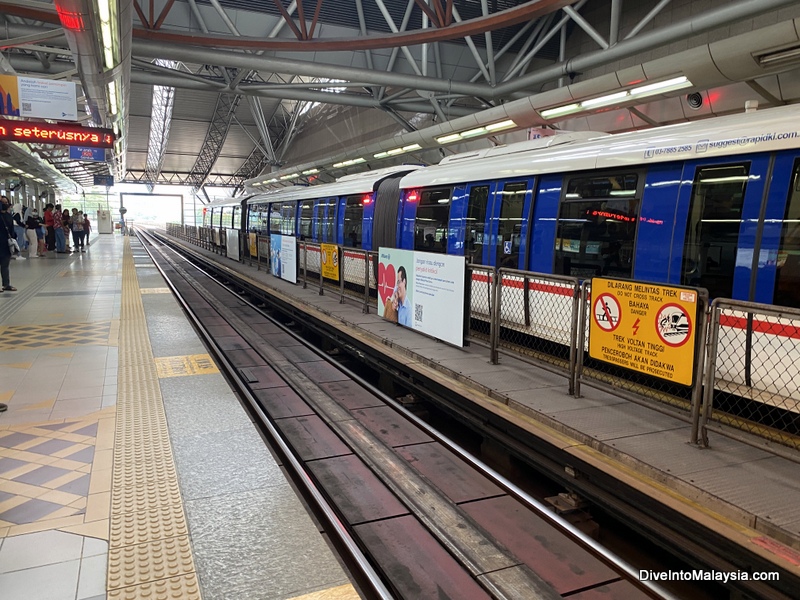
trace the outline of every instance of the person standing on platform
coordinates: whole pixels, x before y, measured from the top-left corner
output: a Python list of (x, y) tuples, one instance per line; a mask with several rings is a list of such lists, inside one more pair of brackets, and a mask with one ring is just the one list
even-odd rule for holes
[(28, 215), (25, 221), (26, 232), (26, 236), (28, 243), (28, 248), (29, 258), (38, 258), (40, 257), (37, 233), (40, 224), (39, 222), (38, 211), (35, 209), (28, 213)]
[(10, 203), (6, 196), (0, 196), (0, 278), (2, 285), (0, 292), (10, 291), (8, 292), (18, 291), (10, 284), (10, 271), (9, 266), (13, 252), (12, 251), (10, 240), (16, 240), (13, 221), (9, 213)]
[(70, 214), (68, 209), (64, 209), (62, 216), (62, 220), (63, 230), (65, 238), (65, 249), (67, 253), (71, 252), (70, 238), (71, 226), (71, 219)]
[(84, 252), (83, 241), (83, 220), (82, 213), (76, 209), (72, 209), (73, 213), (71, 218), (72, 234), (74, 250), (76, 252)]
[(55, 231), (53, 211), (53, 203), (46, 203), (44, 214), (44, 223), (46, 231), (45, 236), (46, 250), (53, 252), (56, 248), (55, 241)]
[(16, 238), (21, 251), (25, 251), (27, 248), (27, 244), (25, 224), (25, 220), (27, 216), (27, 208), (19, 202), (13, 206), (12, 217), (16, 234)]
[(66, 248), (65, 237), (63, 229), (63, 214), (60, 204), (56, 204), (53, 213), (53, 226), (54, 230), (56, 253), (66, 253)]
[(89, 239), (91, 231), (91, 225), (90, 220), (88, 214), (83, 215), (84, 236), (85, 246), (89, 247)]

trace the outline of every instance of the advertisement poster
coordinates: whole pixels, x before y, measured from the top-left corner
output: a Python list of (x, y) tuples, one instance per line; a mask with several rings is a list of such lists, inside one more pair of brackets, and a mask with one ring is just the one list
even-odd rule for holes
[(238, 261), (240, 257), (239, 238), (239, 231), (235, 229), (226, 229), (226, 235), (227, 257)]
[(465, 266), (464, 257), (386, 248), (380, 248), (378, 272), (378, 313), (385, 319), (413, 329), (457, 346), (463, 346)]
[(295, 284), (297, 277), (296, 240), (293, 236), (285, 236), (278, 234), (271, 234), (270, 239), (270, 257), (271, 271), (273, 275)]
[(248, 233), (249, 245), (249, 253), (252, 258), (258, 258), (258, 254), (257, 233)]
[(321, 268), (323, 277), (330, 280), (339, 281), (339, 258), (338, 245), (328, 244), (321, 244)]
[(76, 85), (72, 82), (28, 77), (19, 77), (12, 75), (0, 75), (0, 115), (74, 121), (78, 121)]

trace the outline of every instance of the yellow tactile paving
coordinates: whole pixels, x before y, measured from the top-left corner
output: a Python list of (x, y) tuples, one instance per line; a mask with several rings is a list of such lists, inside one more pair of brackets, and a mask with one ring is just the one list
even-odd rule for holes
[(107, 600), (139, 600), (143, 598), (158, 600), (180, 600), (201, 597), (195, 573), (149, 582), (142, 584), (108, 591)]
[[(119, 355), (118, 390), (110, 492), (90, 494), (87, 507), (87, 518), (91, 510), (99, 510), (98, 498), (108, 494), (111, 524), (109, 537), (108, 598), (140, 598), (193, 600), (200, 597), (180, 493), (178, 486), (158, 379), (158, 374), (149, 339), (144, 311), (129, 239), (126, 239), (122, 274), (123, 282), (121, 315), (119, 321)], [(98, 431), (97, 448), (108, 443), (107, 433)]]
[(155, 358), (155, 361), (159, 378), (164, 378), (202, 374), (217, 373), (219, 372), (211, 357), (207, 354), (201, 354), (199, 355), (192, 355), (165, 357), (161, 357)]

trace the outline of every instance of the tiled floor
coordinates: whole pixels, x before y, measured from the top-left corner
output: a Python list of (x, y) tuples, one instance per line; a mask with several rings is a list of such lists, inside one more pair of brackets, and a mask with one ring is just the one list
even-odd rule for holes
[[(80, 600), (105, 598), (108, 552), (109, 504), (117, 390), (120, 275), (117, 270), (122, 247), (110, 238), (99, 240), (94, 253), (32, 261), (14, 261), (11, 266), (12, 281), (19, 291), (0, 295), (0, 337), (5, 341), (0, 351), (0, 401), (8, 403), (8, 411), (0, 415), (0, 597), (4, 600)], [(107, 263), (110, 255), (117, 255), (113, 266)], [(91, 260), (101, 250), (103, 259)]]

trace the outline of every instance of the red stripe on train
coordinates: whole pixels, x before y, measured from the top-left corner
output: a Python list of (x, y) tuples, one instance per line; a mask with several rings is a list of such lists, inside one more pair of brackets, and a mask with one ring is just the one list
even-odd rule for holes
[[(753, 330), (754, 332), (771, 334), (796, 339), (800, 339), (800, 327), (796, 326), (757, 320), (753, 319)], [(720, 324), (723, 326), (746, 330), (747, 328), (747, 319), (743, 317), (738, 317), (727, 315), (720, 315)]]
[[(555, 284), (544, 283), (528, 281), (528, 289), (533, 291), (542, 292), (558, 295), (572, 297), (574, 288), (562, 286)], [(514, 279), (504, 278), (503, 283), (503, 287), (522, 289), (524, 286), (524, 281), (521, 279)], [(488, 284), (489, 280), (489, 276), (478, 273), (473, 273), (471, 280)]]

